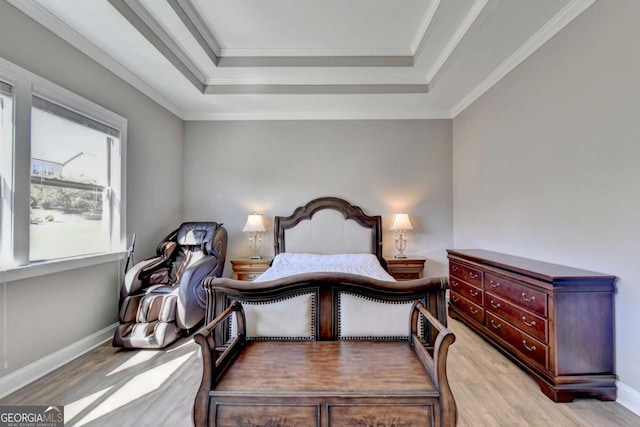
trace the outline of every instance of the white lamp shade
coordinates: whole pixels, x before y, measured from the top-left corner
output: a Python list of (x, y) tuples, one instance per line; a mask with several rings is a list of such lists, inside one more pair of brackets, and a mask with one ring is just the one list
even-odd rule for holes
[(266, 230), (265, 225), (264, 227), (262, 215), (258, 214), (250, 214), (244, 227), (242, 231), (245, 232), (265, 232)]
[(409, 218), (408, 214), (404, 213), (396, 213), (393, 217), (392, 223), (389, 229), (392, 230), (413, 230), (413, 228)]

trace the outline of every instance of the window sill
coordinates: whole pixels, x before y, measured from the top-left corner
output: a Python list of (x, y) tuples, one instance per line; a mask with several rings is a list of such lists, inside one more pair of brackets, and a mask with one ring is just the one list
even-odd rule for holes
[(24, 266), (8, 268), (7, 270), (0, 271), (0, 282), (10, 282), (46, 275), (88, 267), (101, 264), (122, 260), (125, 258), (127, 251), (104, 254), (90, 255), (65, 259), (39, 262)]

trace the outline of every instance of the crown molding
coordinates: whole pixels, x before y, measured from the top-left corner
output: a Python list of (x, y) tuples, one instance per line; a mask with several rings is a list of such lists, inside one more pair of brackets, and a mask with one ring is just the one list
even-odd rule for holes
[(410, 51), (415, 61), (415, 56), (419, 48), (425, 40), (426, 35), (428, 30), (435, 15), (440, 5), (441, 0), (432, 0), (430, 3), (428, 8), (424, 15), (417, 32), (410, 46)]
[(530, 38), (525, 43), (497, 68), (484, 80), (470, 92), (457, 104), (451, 109), (451, 116), (455, 118), (459, 114), (497, 83), (510, 72), (576, 18), (598, 0), (572, 0), (545, 25)]
[(326, 112), (262, 112), (240, 113), (213, 113), (198, 111), (185, 112), (185, 121), (286, 121), (309, 120), (418, 120), (441, 119), (452, 119), (449, 111), (430, 110), (430, 111), (380, 112), (342, 112), (338, 111)]
[(236, 94), (273, 94), (282, 95), (331, 94), (335, 95), (356, 94), (405, 94), (428, 93), (428, 84), (295, 84), (287, 83), (285, 84), (221, 84), (207, 85), (204, 90), (204, 94), (210, 95), (213, 94), (223, 95)]
[(138, 0), (107, 0), (111, 6), (115, 8), (144, 38), (192, 84), (201, 92), (204, 90), (204, 74), (200, 72), (193, 62), (189, 59), (185, 52), (179, 47), (162, 27), (140, 3)]
[[(118, 9), (140, 33), (144, 35), (148, 40), (154, 36), (160, 40), (154, 40), (160, 44), (156, 47), (165, 57), (170, 58), (172, 53), (175, 57), (171, 58), (179, 63), (174, 65), (177, 69), (181, 66), (186, 67), (188, 71), (198, 82), (202, 83), (206, 78), (205, 74), (194, 62), (186, 52), (175, 40), (169, 32), (155, 16), (144, 6), (140, 0), (108, 0), (110, 4)], [(144, 33), (149, 31), (153, 33), (148, 36)], [(170, 52), (163, 53), (163, 49), (168, 49)], [(139, 18), (141, 22), (136, 21), (135, 16)], [(147, 28), (144, 28), (145, 24)]]
[[(167, 0), (174, 11), (183, 24), (205, 51), (214, 65), (220, 67), (412, 67), (414, 63), (414, 53), (409, 49), (263, 49), (241, 48), (224, 48), (210, 29), (191, 0)], [(108, 0), (111, 1), (135, 1), (133, 0)]]
[(370, 56), (377, 57), (411, 57), (413, 54), (410, 49), (359, 48), (272, 48), (268, 49), (252, 48), (222, 48), (221, 52), (221, 56), (232, 57), (311, 57), (324, 57), (341, 56), (364, 57)]
[(91, 43), (33, 0), (5, 0), (9, 3), (74, 47), (102, 66), (116, 75), (154, 101), (178, 117), (183, 119), (183, 110), (177, 106), (167, 98), (144, 81), (105, 52)]
[(221, 47), (215, 36), (210, 30), (190, 0), (167, 0), (169, 4), (183, 24), (195, 39), (200, 46), (205, 52), (215, 66), (217, 66), (219, 62)]
[(426, 78), (428, 82), (432, 82), (432, 81), (458, 45), (463, 39), (489, 1), (490, 0), (476, 0), (476, 1), (463, 20), (460, 24), (455, 32), (432, 66), (426, 74)]

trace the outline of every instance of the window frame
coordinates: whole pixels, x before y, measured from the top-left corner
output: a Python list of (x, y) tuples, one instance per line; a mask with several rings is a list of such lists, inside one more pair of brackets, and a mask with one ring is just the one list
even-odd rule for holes
[[(10, 176), (4, 176), (12, 190), (11, 195), (4, 194), (3, 197), (9, 197), (8, 209), (0, 205), (3, 221), (11, 221), (10, 236), (1, 235), (3, 245), (8, 237), (10, 253), (4, 254), (0, 264), (0, 270), (5, 271), (5, 280), (15, 280), (104, 263), (122, 259), (125, 253), (126, 243), (126, 175), (127, 119), (105, 108), (0, 57), (0, 79), (13, 87), (14, 136), (12, 150), (13, 167)], [(31, 130), (32, 96), (40, 97), (119, 131), (119, 143), (114, 147), (110, 160), (110, 170), (111, 176), (109, 196), (110, 226), (110, 238), (109, 249), (106, 253), (83, 255), (73, 257), (34, 262), (29, 262), (29, 248), (31, 165), (30, 140)]]

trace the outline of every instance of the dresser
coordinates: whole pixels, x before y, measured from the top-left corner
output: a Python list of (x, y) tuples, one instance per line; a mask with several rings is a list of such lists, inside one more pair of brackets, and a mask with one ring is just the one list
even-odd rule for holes
[(421, 257), (409, 257), (407, 258), (385, 258), (385, 260), (389, 274), (397, 280), (402, 281), (419, 279), (423, 277), (423, 272), (426, 259)]
[(614, 372), (614, 297), (616, 277), (479, 249), (448, 250), (450, 282), (449, 316), (461, 320), (533, 377), (545, 394), (555, 402), (567, 402), (582, 396), (596, 397), (602, 400), (616, 400), (616, 376)]

